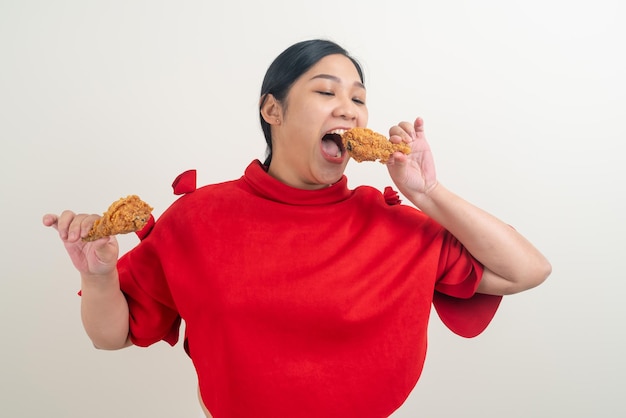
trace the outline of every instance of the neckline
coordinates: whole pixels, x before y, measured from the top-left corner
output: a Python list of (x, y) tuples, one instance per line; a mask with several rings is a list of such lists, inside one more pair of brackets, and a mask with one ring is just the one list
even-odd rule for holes
[(301, 206), (320, 205), (336, 203), (346, 200), (353, 192), (347, 188), (347, 179), (344, 174), (339, 181), (334, 184), (322, 189), (314, 190), (308, 190), (295, 188), (285, 184), (267, 174), (267, 167), (262, 164), (259, 160), (255, 160), (248, 165), (242, 178), (248, 185), (260, 195), (271, 200), (281, 203)]

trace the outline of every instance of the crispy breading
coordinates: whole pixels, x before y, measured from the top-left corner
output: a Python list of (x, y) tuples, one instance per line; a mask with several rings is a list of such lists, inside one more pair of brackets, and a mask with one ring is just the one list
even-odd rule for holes
[(399, 151), (405, 154), (410, 154), (410, 145), (404, 142), (397, 144), (390, 142), (387, 137), (372, 130), (367, 128), (360, 128), (356, 127), (346, 131), (342, 136), (343, 143), (349, 155), (358, 162), (367, 161), (379, 161), (386, 164), (393, 152)]
[(113, 202), (100, 219), (95, 222), (87, 236), (83, 237), (83, 241), (94, 241), (103, 237), (120, 234), (124, 234), (137, 231), (143, 228), (147, 223), (150, 218), (153, 208), (143, 201), (136, 195), (131, 195)]

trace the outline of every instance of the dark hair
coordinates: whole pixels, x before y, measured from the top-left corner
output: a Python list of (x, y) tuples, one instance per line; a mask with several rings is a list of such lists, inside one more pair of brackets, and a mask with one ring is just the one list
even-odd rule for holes
[[(281, 53), (270, 65), (265, 75), (261, 89), (261, 97), (259, 109), (261, 109), (269, 93), (279, 102), (283, 104), (291, 87), (298, 78), (323, 58), (329, 55), (338, 54), (343, 55), (350, 59), (355, 66), (362, 82), (364, 82), (362, 69), (357, 60), (350, 56), (346, 50), (334, 42), (321, 39), (313, 39), (294, 44)], [(272, 143), (271, 128), (260, 113), (260, 121), (267, 145), (265, 165), (269, 167), (272, 157)]]

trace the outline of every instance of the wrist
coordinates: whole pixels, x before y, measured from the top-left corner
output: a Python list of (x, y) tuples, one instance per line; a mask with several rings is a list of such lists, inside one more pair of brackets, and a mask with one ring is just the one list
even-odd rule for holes
[(425, 191), (417, 193), (407, 197), (410, 201), (423, 211), (427, 213), (430, 208), (434, 208), (437, 202), (445, 192), (445, 187), (438, 182), (435, 182), (434, 184), (428, 187)]
[(81, 273), (81, 288), (83, 291), (88, 290), (103, 291), (108, 289), (112, 289), (119, 290), (119, 282), (117, 272), (116, 270), (106, 273), (101, 274), (91, 273)]

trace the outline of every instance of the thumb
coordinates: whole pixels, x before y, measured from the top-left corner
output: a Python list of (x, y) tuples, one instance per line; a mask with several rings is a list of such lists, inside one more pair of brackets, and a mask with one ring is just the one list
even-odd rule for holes
[(408, 163), (408, 156), (400, 152), (395, 152), (386, 164), (389, 174), (396, 185), (401, 184), (406, 181), (407, 174), (406, 173), (406, 167)]
[(113, 235), (108, 237), (105, 237), (91, 243), (94, 252), (95, 258), (97, 262), (103, 265), (107, 265), (116, 264), (118, 257), (119, 247), (116, 239)]

